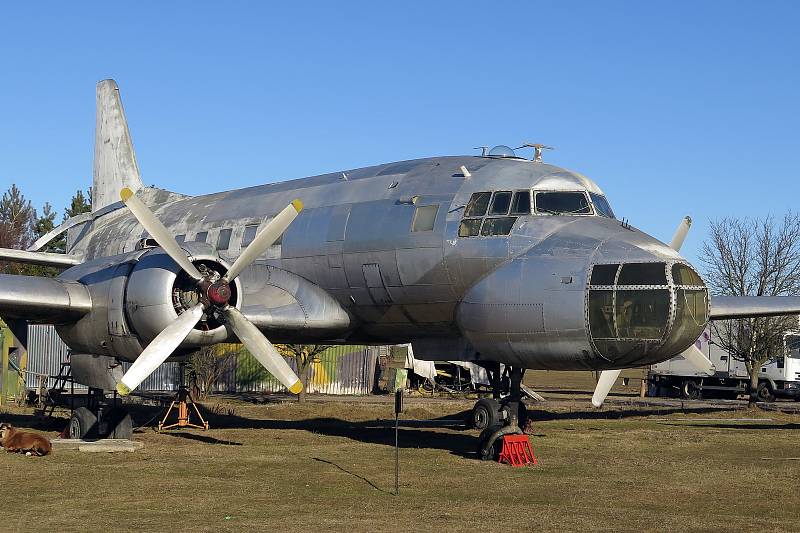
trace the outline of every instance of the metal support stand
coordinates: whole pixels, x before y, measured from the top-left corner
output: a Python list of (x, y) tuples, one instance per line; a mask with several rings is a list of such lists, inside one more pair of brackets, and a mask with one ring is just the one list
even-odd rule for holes
[[(176, 395), (159, 424), (157, 430), (162, 431), (178, 427), (183, 428), (187, 427), (205, 430), (209, 430), (209, 423), (202, 416), (197, 406), (194, 401), (188, 388), (185, 384), (185, 363), (180, 363), (180, 384)], [(177, 406), (177, 422), (167, 425), (166, 422), (170, 415)], [(191, 415), (192, 409), (201, 423), (196, 424), (191, 421)]]
[(394, 494), (399, 496), (399, 415), (402, 411), (403, 403), (403, 390), (398, 390), (395, 394), (395, 490)]

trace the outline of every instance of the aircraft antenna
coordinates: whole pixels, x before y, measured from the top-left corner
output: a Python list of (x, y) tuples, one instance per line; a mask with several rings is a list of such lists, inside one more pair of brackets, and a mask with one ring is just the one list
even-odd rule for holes
[(489, 147), (487, 146), (481, 146), (477, 147), (474, 147), (475, 150), (480, 149), (481, 151), (481, 157), (486, 157), (488, 153)]
[(530, 161), (537, 162), (543, 162), (542, 155), (543, 150), (554, 150), (554, 148), (550, 146), (544, 145), (540, 143), (527, 143), (527, 142), (513, 150), (516, 150), (529, 147), (534, 148), (534, 156)]

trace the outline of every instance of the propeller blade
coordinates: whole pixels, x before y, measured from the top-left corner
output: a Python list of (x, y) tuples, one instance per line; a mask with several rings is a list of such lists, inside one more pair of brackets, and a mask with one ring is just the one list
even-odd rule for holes
[(620, 374), (622, 370), (606, 370), (601, 372), (595, 391), (592, 398), (592, 404), (596, 407), (601, 407), (610, 391)]
[(181, 314), (152, 341), (139, 356), (117, 384), (117, 391), (124, 396), (128, 394), (153, 372), (158, 366), (164, 362), (185, 339), (202, 317), (204, 310), (203, 305), (198, 305)]
[(261, 255), (281, 236), (303, 208), (303, 203), (299, 200), (295, 199), (266, 225), (264, 229), (257, 234), (255, 238), (240, 255), (233, 264), (224, 278), (228, 281), (232, 281), (246, 268)]
[(202, 279), (202, 275), (187, 257), (186, 253), (180, 246), (166, 227), (159, 221), (148, 207), (134, 194), (132, 190), (126, 187), (122, 189), (120, 196), (122, 200), (135, 216), (138, 221), (161, 247), (185, 272), (198, 281)]
[(302, 383), (291, 368), (268, 339), (237, 309), (233, 307), (228, 307), (223, 312), (228, 320), (229, 324), (237, 336), (253, 356), (277, 379), (293, 394), (298, 394), (302, 389)]
[(670, 245), (675, 251), (679, 251), (687, 235), (692, 223), (691, 217), (685, 216), (682, 220), (672, 238)]
[(691, 364), (700, 372), (707, 375), (713, 375), (715, 372), (715, 368), (713, 364), (696, 345), (693, 345), (689, 348), (681, 353), (685, 360)]

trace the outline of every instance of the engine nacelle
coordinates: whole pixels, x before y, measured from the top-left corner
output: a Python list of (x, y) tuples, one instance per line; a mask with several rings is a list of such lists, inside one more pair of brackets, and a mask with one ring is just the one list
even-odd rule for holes
[[(196, 283), (160, 248), (151, 248), (83, 264), (62, 273), (61, 279), (78, 281), (87, 287), (91, 296), (92, 311), (73, 324), (59, 326), (58, 331), (65, 343), (76, 352), (113, 356), (124, 360), (133, 361), (151, 341), (184, 311), (198, 304), (203, 296)], [(225, 326), (211, 313), (207, 312), (175, 353), (177, 357), (199, 347), (225, 341), (231, 336)], [(222, 277), (230, 266), (218, 256), (213, 248), (207, 244), (190, 242), (182, 246), (189, 251), (191, 260), (201, 272), (210, 274), (211, 278)], [(231, 292), (230, 305), (240, 308), (242, 288), (238, 278), (230, 284)]]

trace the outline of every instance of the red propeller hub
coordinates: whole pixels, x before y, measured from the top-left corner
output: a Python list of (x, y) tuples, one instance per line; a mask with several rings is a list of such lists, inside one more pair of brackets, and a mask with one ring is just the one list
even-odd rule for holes
[(223, 306), (229, 303), (232, 293), (229, 284), (224, 282), (217, 282), (210, 285), (207, 290), (207, 297), (212, 304), (216, 306)]

